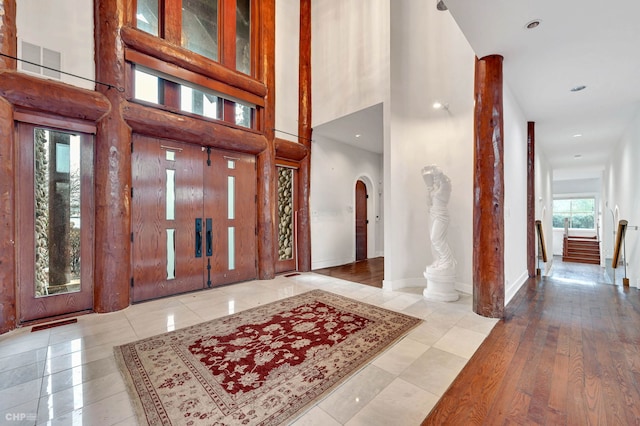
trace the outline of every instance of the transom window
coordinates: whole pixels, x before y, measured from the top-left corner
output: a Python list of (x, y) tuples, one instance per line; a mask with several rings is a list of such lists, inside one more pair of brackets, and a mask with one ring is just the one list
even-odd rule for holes
[(137, 28), (194, 52), (243, 73), (251, 75), (251, 0), (137, 0), (136, 13)]
[(170, 80), (162, 76), (158, 76), (154, 72), (141, 67), (136, 67), (134, 75), (134, 98), (141, 101), (166, 106), (170, 108), (197, 115), (226, 122), (248, 128), (253, 128), (255, 111), (255, 106), (228, 99), (208, 89), (184, 82)]
[(564, 228), (566, 218), (568, 221), (569, 228), (580, 229), (595, 229), (595, 198), (571, 198), (567, 199), (553, 199), (553, 228)]

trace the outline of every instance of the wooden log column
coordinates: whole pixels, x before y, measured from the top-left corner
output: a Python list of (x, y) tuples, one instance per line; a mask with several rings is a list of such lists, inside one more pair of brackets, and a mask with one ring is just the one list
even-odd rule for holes
[(503, 131), (503, 97), (502, 56), (492, 55), (476, 60), (475, 79), (474, 159), (475, 165), (474, 175), (473, 244), (473, 306), (474, 312), (485, 317), (502, 318), (504, 314), (505, 289), (504, 284), (504, 194)]
[[(0, 52), (8, 56), (17, 57), (17, 38), (16, 15), (16, 0), (2, 0), (0, 3)], [(16, 61), (4, 56), (0, 56), (0, 69), (16, 69)]]
[(0, 96), (0, 334), (11, 330), (16, 327), (16, 312), (15, 229), (15, 205), (14, 200), (15, 196), (14, 177), (15, 172), (14, 159), (14, 117), (12, 104)]
[[(130, 218), (131, 156), (130, 151), (131, 131), (122, 117), (121, 110), (125, 94), (116, 89), (98, 85), (97, 90), (103, 93), (111, 103), (112, 107), (109, 113), (99, 121), (97, 127), (95, 180), (96, 184), (96, 225), (95, 246), (96, 250), (94, 306), (95, 312), (110, 312), (128, 307), (130, 300), (131, 260), (130, 253)], [(110, 1), (94, 0), (95, 21), (96, 79), (121, 88), (126, 88), (124, 50), (118, 31), (133, 12), (129, 9), (131, 1), (117, 0)]]
[(537, 254), (535, 250), (536, 239), (535, 220), (535, 122), (528, 122), (528, 128), (527, 145), (528, 149), (527, 166), (527, 266), (529, 278), (536, 276), (536, 260)]
[(299, 107), (298, 126), (299, 142), (307, 148), (308, 154), (300, 163), (298, 178), (297, 198), (298, 204), (298, 228), (297, 232), (298, 252), (298, 270), (305, 272), (311, 270), (311, 246), (310, 213), (309, 204), (310, 186), (311, 145), (312, 129), (311, 125), (312, 115), (311, 92), (311, 0), (300, 0), (300, 9), (299, 72)]
[[(14, 201), (15, 197), (14, 176), (15, 172), (14, 159), (14, 112), (12, 104), (0, 96), (0, 334), (16, 328), (16, 287), (15, 264), (16, 258), (14, 241), (15, 237), (15, 206)], [(17, 52), (16, 25), (16, 0), (5, 0), (0, 2), (0, 52), (15, 57)], [(0, 56), (0, 69), (6, 69), (15, 70), (17, 61), (5, 57)]]
[(257, 189), (258, 203), (257, 207), (258, 221), (258, 275), (260, 279), (272, 279), (275, 275), (275, 267), (277, 248), (277, 177), (275, 157), (275, 136), (274, 132), (275, 122), (275, 0), (260, 1), (261, 35), (260, 57), (258, 68), (261, 79), (268, 89), (265, 98), (265, 105), (262, 117), (261, 129), (268, 143), (267, 149), (260, 153), (257, 157), (258, 184)]

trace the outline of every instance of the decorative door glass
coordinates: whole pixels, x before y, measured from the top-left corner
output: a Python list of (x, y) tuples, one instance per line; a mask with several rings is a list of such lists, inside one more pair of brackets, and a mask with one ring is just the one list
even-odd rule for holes
[(278, 223), (279, 260), (285, 260), (292, 259), (293, 253), (294, 230), (293, 225), (293, 169), (282, 167), (278, 167), (278, 211), (279, 225)]
[(41, 297), (56, 294), (80, 291), (80, 262), (81, 244), (80, 231), (82, 222), (81, 213), (81, 176), (80, 137), (69, 133), (36, 128), (34, 132), (34, 181), (35, 231), (35, 297)]

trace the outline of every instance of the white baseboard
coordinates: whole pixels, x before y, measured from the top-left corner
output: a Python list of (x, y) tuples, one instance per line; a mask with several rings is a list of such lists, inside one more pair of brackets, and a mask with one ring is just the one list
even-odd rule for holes
[[(383, 289), (392, 291), (397, 290), (404, 288), (426, 288), (427, 284), (427, 279), (423, 277), (421, 278), (409, 278), (393, 280), (383, 280)], [(468, 294), (472, 294), (472, 285), (463, 283), (457, 282), (455, 284), (455, 289), (460, 292)]]
[(348, 264), (354, 262), (354, 258), (349, 257), (349, 258), (332, 259), (319, 261), (312, 261), (312, 270), (320, 269)]
[(518, 278), (508, 285), (505, 289), (505, 307), (508, 303), (515, 295), (528, 278), (528, 271), (525, 270)]
[(473, 294), (473, 287), (471, 284), (465, 283), (456, 282), (455, 287), (456, 290), (463, 293), (471, 295)]
[(426, 288), (427, 283), (426, 278), (404, 278), (406, 279), (388, 280), (383, 280), (383, 289), (388, 290), (398, 290), (404, 288)]

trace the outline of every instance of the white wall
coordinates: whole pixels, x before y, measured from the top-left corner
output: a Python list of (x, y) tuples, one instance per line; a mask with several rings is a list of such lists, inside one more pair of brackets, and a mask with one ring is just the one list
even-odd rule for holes
[[(448, 231), (448, 240), (457, 262), (457, 288), (470, 292), (472, 287), (472, 223), (473, 123), (474, 53), (449, 13), (437, 12), (434, 2), (419, 2), (408, 0), (394, 0), (391, 10), (391, 61), (389, 114), (385, 114), (384, 182), (385, 186), (385, 273), (384, 288), (397, 288), (405, 286), (427, 285), (422, 272), (433, 259), (429, 233), (429, 216), (426, 203), (426, 191), (420, 170), (426, 165), (437, 164), (452, 180), (452, 192), (449, 204), (450, 223)], [(434, 110), (431, 106), (436, 99), (449, 105), (449, 110)]]
[(380, 218), (381, 198), (382, 156), (320, 136), (315, 136), (312, 145), (310, 202), (311, 218), (311, 237), (312, 269), (316, 269), (355, 262), (355, 186), (358, 179), (363, 180), (367, 186), (368, 200), (367, 210), (369, 223), (368, 228), (368, 257), (381, 256), (382, 222)]
[[(18, 57), (21, 57), (21, 40), (54, 51), (61, 52), (61, 70), (90, 79), (95, 79), (94, 46), (94, 29), (93, 0), (61, 0), (53, 1), (31, 0), (17, 0), (17, 15)], [(91, 90), (95, 89), (95, 83), (62, 74), (60, 80), (73, 85)], [(21, 71), (21, 64), (17, 67)], [(64, 31), (60, 30), (63, 25)]]
[[(640, 110), (634, 121), (626, 131), (611, 159), (605, 172), (604, 196), (606, 208), (603, 214), (605, 218), (604, 223), (611, 223), (611, 213), (609, 209), (619, 212), (617, 220), (626, 219), (632, 228), (627, 230), (626, 239), (627, 276), (630, 281), (630, 285), (640, 289), (640, 231), (636, 230), (640, 223), (640, 187), (638, 179), (638, 164), (640, 164)], [(623, 268), (619, 267), (616, 272), (616, 281), (619, 285), (624, 274)], [(608, 231), (603, 232), (603, 239), (614, 239), (613, 231), (610, 227)], [(605, 247), (614, 245), (609, 242)]]
[(527, 190), (528, 136), (527, 121), (513, 94), (505, 82), (503, 93), (504, 127), (504, 246), (505, 304), (513, 297), (528, 278), (527, 261), (527, 209)]
[(275, 60), (276, 80), (276, 105), (275, 128), (282, 132), (276, 132), (276, 137), (297, 142), (297, 138), (293, 135), (298, 135), (299, 55), (300, 1), (276, 0), (276, 23), (275, 50), (276, 56)]
[[(543, 233), (545, 240), (545, 245), (547, 252), (547, 263), (545, 264), (541, 261), (535, 265), (543, 271), (545, 275), (549, 273), (553, 263), (553, 249), (556, 238), (553, 233), (552, 220), (552, 206), (553, 194), (552, 190), (553, 174), (545, 153), (540, 149), (536, 147), (535, 152), (534, 174), (535, 176), (535, 218), (542, 222)], [(536, 235), (536, 253), (538, 253), (538, 241)]]
[(389, 0), (312, 0), (312, 7), (312, 119), (313, 127), (320, 125), (384, 101), (388, 90), (389, 56)]

